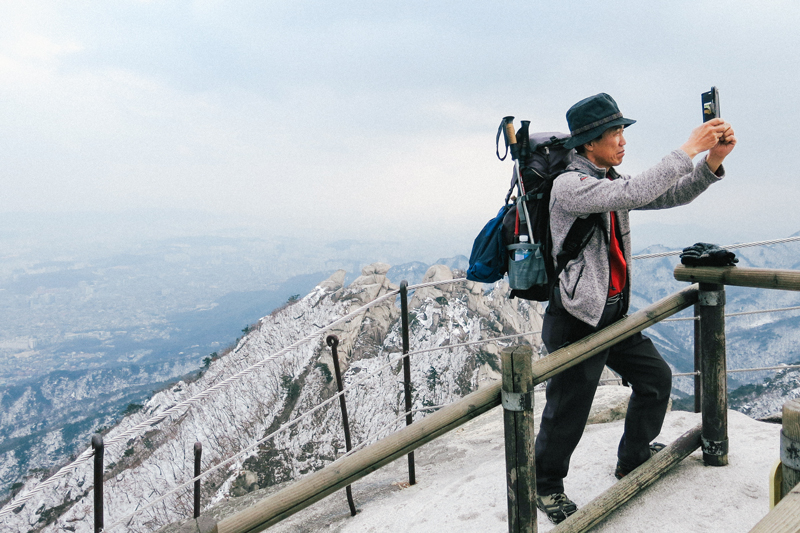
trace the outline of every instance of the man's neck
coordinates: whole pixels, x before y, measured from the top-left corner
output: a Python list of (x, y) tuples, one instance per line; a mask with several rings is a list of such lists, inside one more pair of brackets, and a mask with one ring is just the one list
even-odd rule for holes
[(598, 168), (603, 168), (607, 171), (610, 171), (612, 167), (611, 166), (603, 165), (599, 164), (594, 158), (592, 154), (587, 152), (585, 155), (586, 159), (587, 159)]

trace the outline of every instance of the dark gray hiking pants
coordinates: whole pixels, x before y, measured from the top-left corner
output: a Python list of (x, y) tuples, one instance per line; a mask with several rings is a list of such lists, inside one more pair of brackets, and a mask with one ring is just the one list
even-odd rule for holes
[[(535, 445), (537, 494), (545, 495), (564, 491), (563, 480), (568, 472), (570, 458), (582, 435), (603, 367), (607, 365), (629, 383), (632, 389), (625, 422), (624, 432), (618, 448), (618, 460), (626, 468), (634, 468), (650, 458), (649, 444), (660, 432), (668, 404), (671, 390), (671, 371), (648, 337), (638, 333), (551, 378), (547, 386), (546, 403)], [(561, 306), (557, 290), (544, 317), (542, 338), (549, 352), (575, 342), (621, 318), (623, 313), (623, 300), (607, 305), (597, 329), (592, 327), (570, 315)], [(599, 462), (608, 458), (598, 457)]]

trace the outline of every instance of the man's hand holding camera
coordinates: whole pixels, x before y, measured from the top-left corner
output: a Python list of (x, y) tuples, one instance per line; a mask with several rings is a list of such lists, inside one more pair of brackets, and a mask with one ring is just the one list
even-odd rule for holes
[(709, 151), (706, 161), (711, 171), (716, 173), (723, 161), (736, 145), (736, 138), (732, 126), (720, 118), (714, 118), (704, 123), (693, 130), (688, 140), (680, 148), (692, 158), (704, 151)]

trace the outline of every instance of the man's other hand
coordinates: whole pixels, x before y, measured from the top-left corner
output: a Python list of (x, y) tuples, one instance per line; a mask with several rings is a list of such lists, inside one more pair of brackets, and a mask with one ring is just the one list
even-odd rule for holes
[(680, 147), (691, 159), (700, 153), (708, 150), (707, 163), (712, 172), (716, 172), (722, 162), (736, 144), (736, 140), (732, 126), (720, 118), (715, 118), (704, 123), (693, 130), (688, 140)]
[(732, 126), (726, 122), (722, 124), (728, 128), (722, 133), (717, 144), (710, 149), (706, 162), (712, 172), (716, 173), (723, 161), (731, 152), (735, 146), (737, 141)]

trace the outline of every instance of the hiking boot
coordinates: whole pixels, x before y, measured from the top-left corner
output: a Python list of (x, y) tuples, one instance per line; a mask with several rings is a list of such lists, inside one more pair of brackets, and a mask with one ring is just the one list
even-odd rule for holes
[[(619, 480), (620, 480), (636, 468), (625, 468), (618, 460), (616, 467), (614, 476)], [(660, 443), (654, 442), (649, 446), (650, 454), (651, 458), (657, 453), (663, 450), (667, 446)]]
[(573, 502), (562, 492), (543, 496), (537, 495), (536, 501), (538, 509), (545, 513), (550, 521), (557, 524), (565, 520), (570, 515), (577, 511), (577, 505)]

